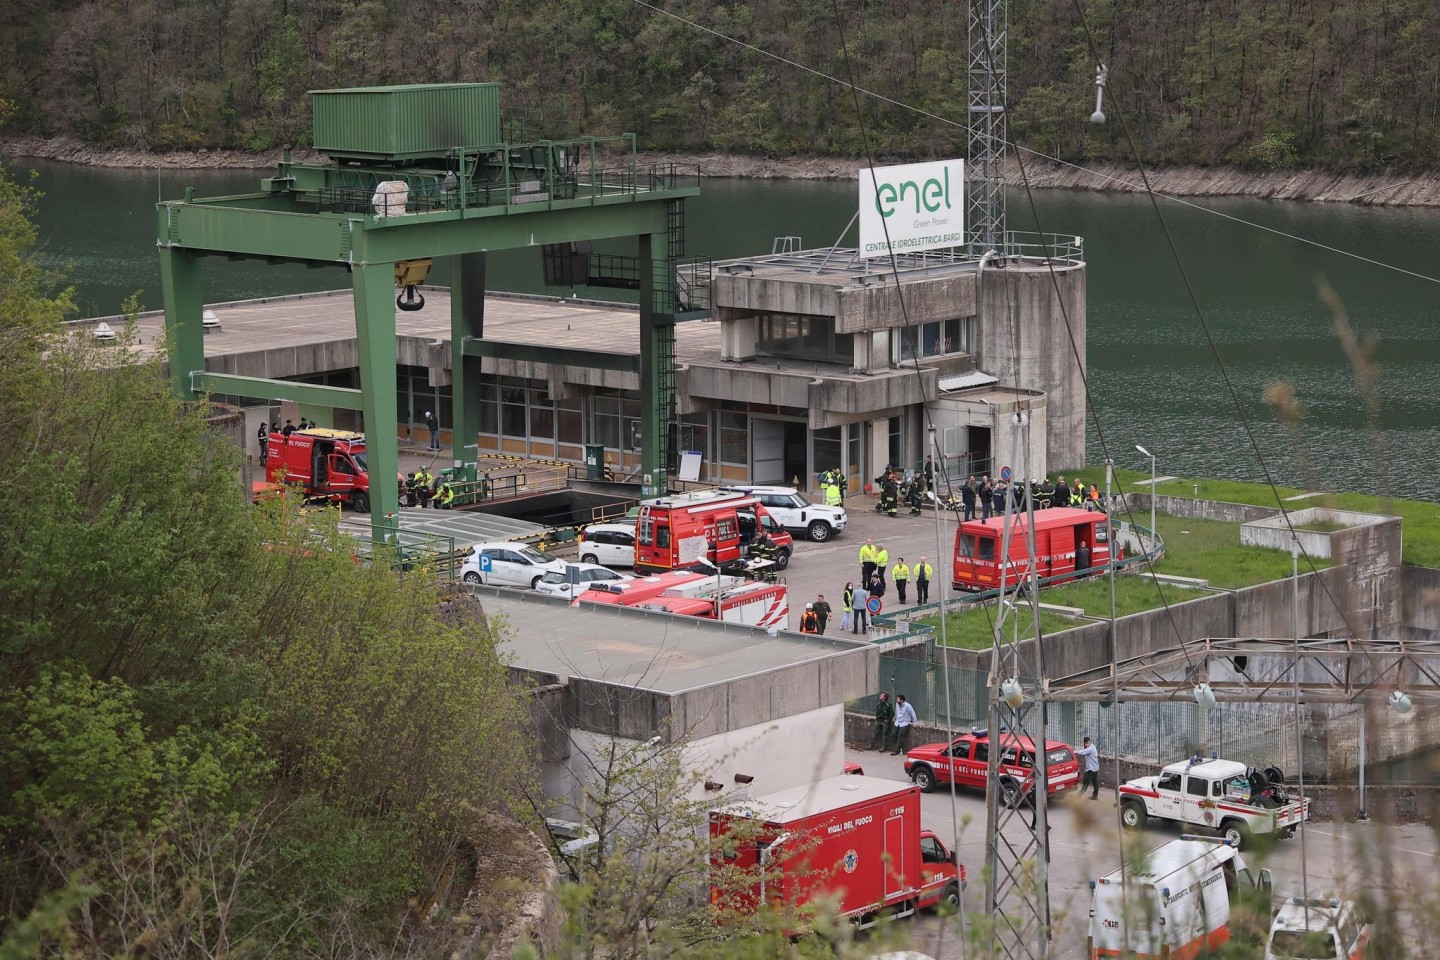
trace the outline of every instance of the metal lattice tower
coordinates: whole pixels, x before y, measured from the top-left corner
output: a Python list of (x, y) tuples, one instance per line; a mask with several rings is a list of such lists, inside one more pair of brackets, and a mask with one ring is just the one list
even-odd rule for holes
[[(993, 926), (989, 956), (1005, 958), (1049, 958), (1051, 918), (1048, 890), (1049, 863), (1047, 809), (1048, 758), (1045, 743), (1047, 712), (1043, 655), (1039, 638), (1038, 573), (1035, 561), (1034, 506), (1030, 489), (1024, 478), (1029, 476), (1029, 413), (1021, 410), (1012, 417), (1012, 448), (1022, 451), (1021, 473), (1012, 480), (1024, 488), (1026, 555), (1023, 572), (1012, 581), (1021, 588), (1007, 596), (1007, 565), (1001, 564), (1000, 604), (996, 618), (988, 689), (990, 698), (987, 797), (987, 835), (986, 912)], [(999, 765), (1005, 743), (1012, 737), (1028, 737), (1036, 744), (1032, 802), (1015, 789), (1005, 789), (999, 781)], [(1008, 557), (1017, 522), (1014, 496), (1007, 493), (1000, 557)], [(1018, 629), (1020, 604), (1028, 606), (1031, 626), (1022, 638)], [(1021, 639), (1036, 638), (1029, 655), (1022, 655)], [(1007, 640), (1006, 627), (1013, 620), (1016, 628)]]
[(967, 226), (972, 247), (980, 253), (1003, 246), (1005, 234), (1005, 206), (1003, 189), (1002, 164), (1008, 134), (1006, 117), (1007, 73), (1008, 0), (970, 0), (968, 7), (968, 154)]

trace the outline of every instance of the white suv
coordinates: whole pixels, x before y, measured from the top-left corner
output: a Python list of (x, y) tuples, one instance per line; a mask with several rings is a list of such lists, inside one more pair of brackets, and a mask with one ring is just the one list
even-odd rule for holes
[(579, 557), (582, 562), (629, 569), (634, 567), (636, 524), (631, 523), (612, 523), (592, 524), (584, 529), (579, 546)]
[(803, 533), (813, 542), (824, 542), (843, 531), (847, 518), (844, 508), (812, 503), (805, 495), (792, 487), (740, 485), (732, 488), (755, 496), (779, 525), (793, 532)]

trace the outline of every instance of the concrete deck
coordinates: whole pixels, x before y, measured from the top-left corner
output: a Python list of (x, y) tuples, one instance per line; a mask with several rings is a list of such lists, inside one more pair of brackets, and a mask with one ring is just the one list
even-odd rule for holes
[(861, 640), (816, 637), (782, 631), (771, 637), (764, 630), (657, 612), (618, 607), (578, 608), (537, 595), (475, 586), (487, 614), (504, 614), (512, 627), (502, 646), (514, 667), (565, 678), (598, 680), (669, 694), (677, 694), (793, 666), (818, 662), (874, 648)]
[[(347, 289), (324, 293), (260, 299), (212, 306), (221, 328), (205, 335), (205, 354), (207, 359), (306, 348), (323, 343), (349, 342), (354, 347), (355, 329), (353, 293)], [(486, 339), (554, 347), (639, 353), (639, 320), (636, 306), (489, 292), (485, 302)], [(434, 341), (433, 346), (446, 345), (447, 360), (451, 325), (451, 297), (447, 288), (423, 287), (427, 306), (419, 312), (398, 312), (396, 316), (397, 337)], [(709, 357), (718, 360), (720, 337), (718, 322), (690, 322), (677, 325), (677, 358), (681, 363)], [(141, 313), (136, 325), (143, 357), (154, 356), (164, 336), (164, 319), (160, 311)], [(100, 321), (78, 321), (77, 330)], [(206, 364), (213, 370), (226, 365)], [(114, 326), (117, 318), (105, 318)]]

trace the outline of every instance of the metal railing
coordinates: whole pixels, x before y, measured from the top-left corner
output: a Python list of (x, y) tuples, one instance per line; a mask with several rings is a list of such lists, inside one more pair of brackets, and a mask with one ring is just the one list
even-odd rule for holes
[(337, 182), (318, 191), (317, 198), (321, 212), (370, 213), (374, 191), (380, 182), (403, 181), (409, 189), (404, 213), (414, 214), (627, 195), (634, 196), (699, 187), (700, 167), (671, 163), (639, 166), (634, 135), (616, 137), (534, 141), (481, 148), (453, 148), (445, 161), (466, 173), (462, 176), (435, 170), (338, 169), (332, 173)]

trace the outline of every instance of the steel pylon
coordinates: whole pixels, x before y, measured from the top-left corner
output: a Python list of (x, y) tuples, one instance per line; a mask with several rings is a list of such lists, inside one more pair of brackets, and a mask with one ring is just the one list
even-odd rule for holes
[[(994, 640), (988, 685), (990, 746), (988, 757), (986, 911), (990, 927), (988, 956), (1013, 960), (1050, 957), (1051, 915), (1048, 888), (1049, 859), (1047, 813), (1048, 757), (1044, 746), (1047, 712), (1043, 655), (1039, 639), (1038, 572), (1035, 560), (1034, 505), (1029, 483), (1029, 413), (1023, 409), (1012, 416), (1012, 449), (1022, 451), (1021, 474), (1010, 479), (1021, 486), (1026, 520), (1021, 531), (1014, 493), (1006, 493), (1000, 554), (1000, 601), (994, 625)], [(1000, 762), (1007, 745), (1028, 736), (1036, 745), (1032, 784), (1001, 781)], [(1013, 536), (1020, 531), (1025, 538), (1025, 560), (1007, 564)], [(1030, 628), (1019, 631), (1022, 609), (1029, 607)], [(1022, 642), (1033, 638), (1027, 648)]]

